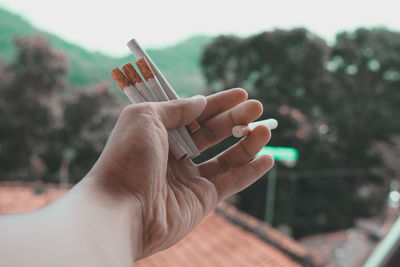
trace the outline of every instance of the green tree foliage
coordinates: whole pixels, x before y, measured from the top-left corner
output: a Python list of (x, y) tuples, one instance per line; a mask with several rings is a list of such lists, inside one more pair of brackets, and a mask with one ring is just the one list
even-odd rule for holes
[(113, 126), (118, 104), (114, 98), (107, 83), (100, 83), (91, 90), (76, 88), (70, 88), (76, 90), (74, 95), (62, 98), (62, 115), (60, 119), (61, 125), (54, 130), (52, 134), (50, 143), (52, 144), (43, 155), (46, 162), (49, 162), (49, 167), (48, 174), (45, 178), (46, 181), (57, 181), (60, 164), (67, 151), (73, 152), (73, 156), (71, 160), (70, 181), (72, 183), (78, 182), (92, 166), (98, 157), (105, 143), (107, 137)]
[(0, 163), (0, 179), (42, 179), (46, 181), (57, 181), (62, 158), (66, 150), (74, 151), (76, 156), (71, 163), (71, 175), (76, 179), (81, 178), (88, 170), (99, 154), (105, 141), (107, 134), (111, 127), (110, 122), (111, 111), (105, 112), (106, 108), (115, 103), (108, 92), (108, 84), (98, 84), (93, 90), (71, 87), (66, 83), (67, 63), (64, 55), (52, 49), (47, 41), (39, 34), (31, 37), (17, 38), (15, 42), (18, 52), (15, 61), (10, 64), (1, 64), (2, 74), (0, 78)]
[(45, 40), (39, 36), (31, 38), (16, 39), (16, 43), (19, 53), (16, 60), (10, 65), (9, 70), (13, 76), (10, 82), (2, 88), (1, 96), (2, 100), (1, 107), (1, 122), (0, 139), (2, 144), (1, 149), (0, 161), (2, 162), (2, 175), (8, 171), (12, 173), (21, 171), (21, 166), (29, 166), (30, 158), (32, 154), (37, 154), (42, 152), (44, 145), (52, 127), (53, 118), (49, 110), (51, 107), (51, 99), (54, 91), (63, 88), (63, 76), (66, 72), (66, 68), (65, 59), (59, 54), (54, 51), (50, 50)]
[[(211, 92), (233, 87), (242, 87), (248, 89), (250, 97), (260, 100), (265, 108), (262, 119), (273, 117), (279, 119), (280, 125), (274, 132), (270, 145), (295, 147), (299, 150), (300, 158), (296, 167), (292, 171), (280, 164), (278, 172), (279, 177), (276, 214), (274, 224), (290, 224), (296, 236), (348, 227), (352, 224), (355, 218), (369, 215), (376, 212), (381, 202), (375, 198), (374, 191), (363, 190), (373, 184), (375, 189), (382, 185), (384, 178), (370, 169), (381, 167), (381, 163), (370, 151), (371, 145), (378, 141), (386, 141), (392, 134), (399, 134), (400, 122), (393, 117), (398, 110), (400, 93), (398, 84), (400, 77), (399, 67), (400, 61), (400, 34), (381, 29), (371, 30), (360, 29), (354, 32), (339, 34), (335, 45), (330, 47), (320, 38), (303, 29), (295, 29), (290, 31), (276, 30), (272, 32), (266, 32), (244, 39), (231, 36), (222, 36), (218, 38), (206, 48), (202, 61), (202, 69)], [(241, 193), (241, 208), (263, 219), (265, 189), (265, 180), (261, 180), (256, 185)]]
[(336, 44), (332, 48), (332, 55), (328, 65), (340, 91), (335, 89), (333, 102), (342, 105), (340, 109), (332, 107), (335, 111), (335, 116), (331, 118), (335, 127), (331, 130), (336, 133), (338, 139), (348, 139), (346, 143), (342, 143), (343, 152), (352, 157), (352, 164), (358, 160), (358, 165), (363, 166), (364, 159), (360, 158), (358, 153), (363, 152), (373, 141), (386, 141), (390, 135), (400, 131), (400, 120), (395, 117), (398, 110), (400, 98), (400, 34), (386, 30), (372, 30), (360, 29), (354, 32), (347, 32), (338, 34)]

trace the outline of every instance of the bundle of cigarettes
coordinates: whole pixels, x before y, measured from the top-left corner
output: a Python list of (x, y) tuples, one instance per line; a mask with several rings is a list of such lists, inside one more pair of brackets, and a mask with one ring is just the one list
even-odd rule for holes
[[(120, 88), (121, 88), (132, 103), (157, 102), (173, 100), (179, 98), (175, 91), (165, 78), (146, 52), (142, 49), (136, 40), (132, 39), (127, 45), (137, 60), (136, 65), (142, 75), (139, 74), (131, 63), (125, 64), (122, 68), (122, 72), (118, 67), (111, 71), (111, 75)], [(201, 127), (196, 120), (185, 127), (180, 127), (168, 131), (168, 137), (170, 150), (177, 160), (188, 158), (194, 158), (200, 154), (190, 134), (193, 133)], [(256, 126), (262, 124), (272, 129), (277, 127), (277, 121), (273, 119), (258, 122), (247, 125), (241, 125), (233, 127), (232, 134), (236, 137), (240, 137), (248, 135)]]
[[(122, 72), (119, 68), (115, 68), (111, 73), (111, 76), (123, 91), (132, 103), (153, 102), (167, 101), (177, 99), (179, 98), (175, 91), (162, 74), (148, 55), (140, 46), (134, 38), (127, 45), (135, 57), (137, 58), (136, 65), (140, 72), (141, 76), (130, 62), (122, 67)], [(199, 124), (195, 121), (194, 121), (186, 127), (180, 127), (168, 131), (170, 150), (174, 156), (178, 159), (193, 158), (199, 155), (199, 152), (188, 131), (188, 130), (192, 133), (200, 128)]]

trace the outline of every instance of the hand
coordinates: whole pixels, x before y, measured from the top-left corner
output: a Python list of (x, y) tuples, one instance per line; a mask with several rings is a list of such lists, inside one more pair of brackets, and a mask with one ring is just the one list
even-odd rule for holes
[(273, 159), (266, 155), (251, 160), (270, 139), (270, 131), (266, 126), (260, 126), (255, 129), (245, 138), (235, 145), (209, 161), (196, 165), (190, 160), (177, 160), (169, 153), (167, 129), (171, 129), (188, 124), (196, 118), (202, 127), (193, 134), (193, 139), (201, 152), (231, 135), (231, 130), (234, 125), (248, 124), (258, 118), (262, 113), (262, 105), (256, 100), (247, 100), (247, 93), (241, 89), (233, 89), (206, 97), (201, 97), (158, 103), (147, 103), (131, 105), (124, 109), (112, 133), (100, 158), (88, 175), (101, 183), (105, 192), (115, 198), (123, 198), (136, 203), (140, 208), (143, 237), (135, 246), (139, 246), (134, 259), (142, 258), (175, 244), (191, 231), (220, 201), (249, 186), (269, 170), (273, 165)]

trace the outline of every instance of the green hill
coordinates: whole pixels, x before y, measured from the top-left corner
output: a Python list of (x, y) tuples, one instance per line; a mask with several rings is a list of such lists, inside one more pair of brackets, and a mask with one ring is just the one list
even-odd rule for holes
[[(72, 84), (82, 86), (90, 86), (102, 81), (107, 80), (114, 84), (111, 79), (109, 73), (115, 67), (121, 67), (125, 64), (133, 60), (133, 56), (129, 55), (121, 58), (115, 58), (99, 53), (90, 52), (74, 44), (67, 42), (56, 36), (39, 30), (35, 28), (28, 22), (19, 16), (0, 8), (0, 56), (7, 61), (11, 61), (14, 57), (16, 53), (13, 41), (13, 37), (31, 35), (40, 32), (49, 40), (52, 46), (56, 49), (64, 52), (68, 58), (69, 64), (68, 81)], [(200, 71), (199, 62), (203, 47), (213, 39), (210, 37), (198, 36), (189, 39), (176, 45), (162, 49), (152, 49), (146, 50), (170, 82), (175, 88), (179, 95), (183, 96), (187, 96), (199, 93), (204, 86), (204, 82)], [(131, 37), (127, 35), (127, 41)]]

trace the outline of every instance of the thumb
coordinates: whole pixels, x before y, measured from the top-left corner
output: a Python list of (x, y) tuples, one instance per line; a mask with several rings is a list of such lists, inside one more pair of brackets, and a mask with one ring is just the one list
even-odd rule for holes
[(194, 120), (199, 117), (202, 112), (206, 106), (207, 102), (206, 97), (198, 95), (187, 99), (180, 99), (171, 101), (161, 102), (157, 103), (157, 112), (161, 121), (167, 129), (171, 129), (175, 128), (179, 126), (184, 126), (190, 124)]

